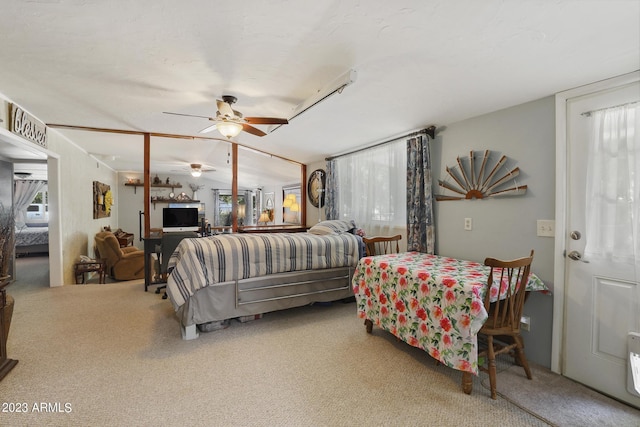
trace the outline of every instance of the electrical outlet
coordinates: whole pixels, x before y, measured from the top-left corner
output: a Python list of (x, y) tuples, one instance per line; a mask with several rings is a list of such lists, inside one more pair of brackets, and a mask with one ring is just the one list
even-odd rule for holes
[(521, 327), (521, 329), (528, 331), (530, 331), (530, 317), (528, 316), (522, 316), (520, 321)]
[(544, 237), (555, 237), (555, 220), (537, 220), (537, 236)]
[(464, 230), (472, 230), (472, 219), (470, 218), (465, 218), (464, 221)]

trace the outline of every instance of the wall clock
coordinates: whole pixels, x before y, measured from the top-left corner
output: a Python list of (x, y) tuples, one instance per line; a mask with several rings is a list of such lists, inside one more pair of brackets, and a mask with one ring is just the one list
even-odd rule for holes
[(457, 157), (455, 166), (445, 168), (447, 175), (444, 180), (438, 180), (442, 193), (435, 195), (437, 201), (472, 199), (480, 199), (493, 197), (525, 195), (528, 186), (520, 184), (517, 179), (520, 174), (519, 167), (511, 169), (507, 166), (507, 157), (503, 155), (499, 157), (486, 149), (482, 155), (477, 155), (472, 150), (467, 158)]
[(326, 175), (325, 171), (321, 169), (317, 169), (310, 174), (308, 181), (307, 193), (309, 198), (310, 203), (315, 207), (323, 207), (325, 202), (325, 183)]

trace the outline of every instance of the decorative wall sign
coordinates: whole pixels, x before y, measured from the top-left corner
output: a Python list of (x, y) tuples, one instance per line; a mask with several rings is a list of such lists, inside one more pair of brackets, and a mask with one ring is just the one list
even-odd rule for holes
[(466, 158), (456, 157), (457, 164), (445, 169), (448, 175), (444, 180), (439, 180), (439, 186), (443, 189), (443, 193), (435, 196), (437, 201), (471, 199), (480, 199), (491, 197), (524, 195), (527, 189), (527, 185), (519, 185), (517, 179), (520, 173), (519, 167), (509, 170), (506, 164), (508, 160), (504, 155), (495, 161), (496, 155), (492, 154), (490, 150), (485, 150), (483, 154), (478, 157), (473, 150)]
[(10, 130), (11, 132), (24, 138), (46, 149), (48, 145), (47, 139), (46, 126), (15, 104), (10, 104), (11, 109)]
[(321, 169), (317, 169), (310, 174), (308, 181), (307, 193), (309, 198), (310, 203), (316, 208), (324, 206), (325, 201), (325, 197), (324, 193), (326, 181), (326, 175), (325, 171)]
[(101, 183), (97, 181), (93, 181), (93, 218), (96, 219), (107, 217), (110, 217), (111, 211), (113, 204), (113, 197), (109, 185)]

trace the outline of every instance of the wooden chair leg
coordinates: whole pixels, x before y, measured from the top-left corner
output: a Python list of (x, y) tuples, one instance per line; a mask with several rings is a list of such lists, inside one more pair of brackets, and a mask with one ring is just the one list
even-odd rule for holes
[(489, 335), (488, 337), (488, 368), (490, 381), (491, 399), (497, 399), (496, 386), (496, 378), (497, 372), (496, 367), (495, 354), (493, 344), (493, 336)]
[(372, 333), (373, 323), (371, 320), (367, 319), (365, 319), (364, 323), (366, 328), (366, 332), (368, 333)]
[(524, 351), (524, 347), (523, 342), (521, 336), (515, 336), (514, 339), (516, 343), (516, 350), (517, 360), (519, 361), (519, 365), (523, 367), (525, 371), (527, 377), (530, 381), (532, 379), (532, 375)]

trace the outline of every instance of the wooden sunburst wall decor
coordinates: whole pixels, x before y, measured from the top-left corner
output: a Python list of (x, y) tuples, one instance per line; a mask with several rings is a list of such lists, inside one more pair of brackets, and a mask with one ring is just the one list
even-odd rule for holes
[(490, 150), (486, 150), (478, 155), (472, 150), (468, 157), (457, 157), (455, 166), (445, 168), (447, 175), (445, 180), (438, 180), (442, 193), (435, 196), (437, 201), (472, 199), (481, 199), (491, 197), (524, 195), (527, 189), (527, 185), (519, 185), (517, 178), (521, 172), (518, 167), (511, 169), (507, 167), (507, 158), (504, 154), (496, 161), (497, 155), (492, 154)]

